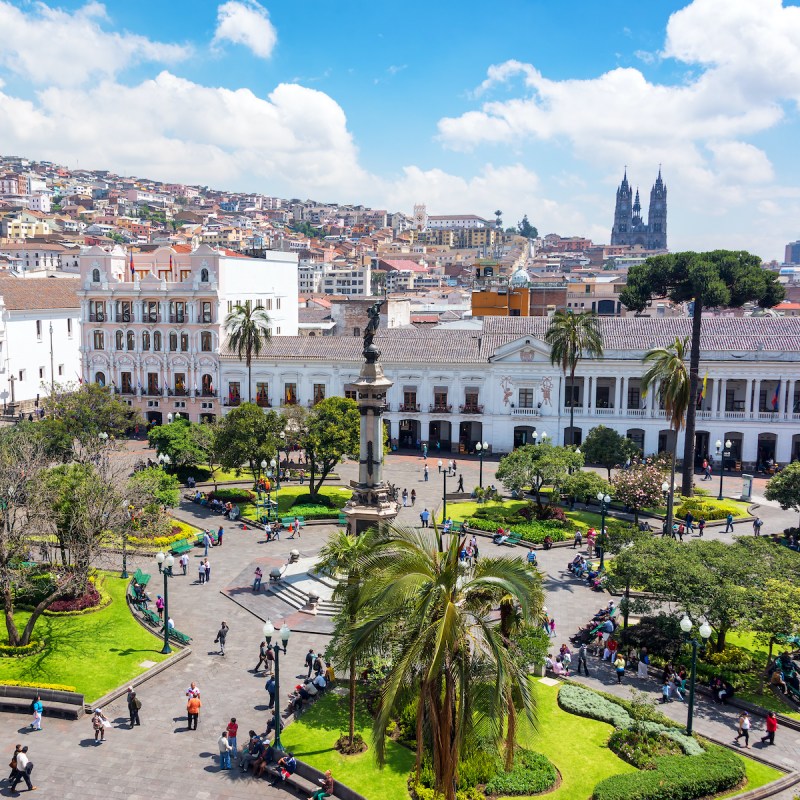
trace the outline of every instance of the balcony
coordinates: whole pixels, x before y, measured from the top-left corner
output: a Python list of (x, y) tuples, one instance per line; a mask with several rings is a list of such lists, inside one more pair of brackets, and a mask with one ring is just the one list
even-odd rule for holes
[(126, 395), (131, 395), (135, 394), (134, 388), (130, 385), (123, 385), (120, 389), (115, 389), (118, 393)]
[(212, 389), (205, 389), (200, 391), (200, 396), (206, 398), (212, 398), (217, 396), (217, 391)]
[(401, 403), (399, 406), (399, 411), (407, 413), (420, 413), (420, 404), (416, 403)]
[(623, 409), (623, 415), (631, 417), (646, 417), (648, 414), (648, 409), (634, 408), (629, 408), (627, 409)]
[(224, 405), (228, 407), (238, 407), (241, 403), (241, 397), (229, 397), (224, 401)]
[(169, 314), (169, 323), (175, 323), (182, 324), (186, 322), (186, 314)]
[(431, 413), (452, 413), (452, 405), (448, 404), (430, 404), (429, 409)]
[(594, 410), (595, 415), (600, 416), (612, 416), (616, 413), (614, 408), (608, 408), (596, 407)]
[(212, 323), (212, 314), (208, 313), (209, 314), (202, 313), (199, 318), (199, 321), (204, 324), (208, 324)]
[(142, 321), (145, 323), (159, 323), (163, 320), (159, 313), (152, 313), (144, 312), (142, 316)]
[(471, 403), (466, 403), (459, 406), (460, 413), (467, 414), (482, 414), (484, 410), (484, 406), (479, 404)]
[(106, 318), (105, 312), (98, 312), (90, 313), (89, 318), (89, 322), (105, 322)]
[(285, 407), (286, 406), (293, 406), (298, 405), (298, 402), (296, 398), (284, 398), (282, 401), (281, 405)]
[(162, 392), (161, 388), (157, 387), (146, 387), (142, 392), (144, 396), (155, 397), (162, 397)]
[(132, 321), (132, 314), (129, 312), (122, 312), (116, 314), (116, 322), (129, 323)]
[(512, 407), (511, 412), (512, 416), (538, 417), (542, 415), (539, 408), (531, 407)]
[(171, 396), (181, 397), (185, 397), (189, 396), (189, 392), (186, 388), (180, 389), (168, 390), (168, 394)]
[(259, 407), (266, 408), (271, 408), (272, 406), (271, 399), (268, 397), (257, 397), (256, 402)]

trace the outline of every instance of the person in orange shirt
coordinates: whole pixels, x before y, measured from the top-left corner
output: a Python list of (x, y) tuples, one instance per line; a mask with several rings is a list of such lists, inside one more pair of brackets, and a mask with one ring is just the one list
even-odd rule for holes
[(188, 727), (189, 730), (196, 730), (198, 721), (199, 713), (202, 704), (198, 692), (197, 694), (190, 696), (187, 703)]

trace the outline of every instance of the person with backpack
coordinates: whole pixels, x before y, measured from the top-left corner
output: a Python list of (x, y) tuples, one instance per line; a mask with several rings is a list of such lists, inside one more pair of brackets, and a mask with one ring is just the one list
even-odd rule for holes
[(130, 722), (130, 727), (139, 726), (140, 724), (139, 711), (141, 708), (141, 702), (138, 698), (135, 691), (133, 689), (129, 689), (127, 700)]
[(282, 780), (284, 781), (296, 772), (297, 766), (297, 762), (294, 756), (289, 752), (278, 761), (278, 766)]
[(12, 792), (16, 792), (16, 787), (20, 780), (24, 780), (29, 791), (36, 790), (38, 787), (32, 785), (30, 775), (34, 766), (28, 757), (28, 746), (23, 746), (20, 751), (16, 754), (15, 761), (15, 769), (12, 774), (10, 788)]
[(39, 695), (37, 695), (31, 704), (31, 711), (33, 716), (33, 720), (30, 727), (35, 731), (41, 731), (42, 727), (41, 726), (43, 710), (43, 705)]
[(310, 677), (313, 667), (315, 656), (315, 652), (313, 648), (310, 648), (307, 654), (306, 654), (304, 663), (308, 670), (306, 677)]
[(322, 659), (321, 654), (317, 654), (314, 660), (313, 665), (313, 669), (316, 676), (322, 675), (324, 671), (324, 668)]

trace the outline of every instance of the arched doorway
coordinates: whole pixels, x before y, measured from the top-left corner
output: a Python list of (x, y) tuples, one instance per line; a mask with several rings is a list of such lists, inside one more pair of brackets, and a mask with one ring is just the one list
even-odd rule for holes
[(200, 415), (200, 422), (209, 424), (214, 423), (216, 419), (216, 415), (211, 413), (205, 413)]
[(761, 471), (766, 471), (775, 463), (777, 435), (773, 433), (762, 433), (758, 435), (757, 456), (757, 468)]
[(604, 299), (605, 300), (598, 300), (596, 313), (599, 315), (615, 315), (616, 311), (616, 305), (614, 300)]
[(639, 449), (643, 454), (644, 450), (645, 430), (638, 428), (628, 429), (626, 433), (626, 438), (630, 439)]
[(451, 449), (452, 438), (450, 421), (438, 420), (434, 420), (429, 423), (428, 445), (430, 450), (434, 451), (438, 449), (443, 452), (449, 452)]
[(576, 425), (573, 429), (568, 426), (564, 430), (564, 445), (566, 446), (570, 445), (579, 446), (582, 442), (582, 429)]
[(515, 426), (514, 433), (513, 444), (514, 448), (520, 447), (529, 444), (535, 444), (533, 435), (536, 430), (536, 428), (532, 426)]
[(723, 459), (724, 463), (724, 469), (730, 471), (741, 469), (742, 445), (742, 434), (738, 431), (726, 432), (722, 440), (723, 443), (729, 440), (732, 444), (729, 450), (730, 455)]
[(482, 440), (482, 422), (470, 420), (468, 421), (462, 421), (459, 426), (459, 452), (466, 452), (471, 453), (474, 451), (476, 443)]
[(147, 411), (147, 421), (153, 425), (161, 425), (163, 420), (162, 412), (157, 411)]
[(708, 431), (696, 430), (695, 435), (695, 468), (701, 467), (704, 459), (710, 458), (712, 454), (710, 440), (710, 435)]
[(104, 387), (106, 383), (105, 373), (101, 371), (95, 372), (94, 381), (98, 386)]
[(402, 448), (415, 449), (420, 449), (420, 424), (418, 420), (410, 419), (404, 419), (399, 421), (399, 445)]

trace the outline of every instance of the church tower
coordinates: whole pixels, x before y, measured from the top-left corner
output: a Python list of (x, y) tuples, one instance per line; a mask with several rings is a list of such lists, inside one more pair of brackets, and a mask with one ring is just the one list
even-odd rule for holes
[(611, 244), (628, 244), (632, 222), (632, 190), (627, 179), (627, 171), (625, 170), (624, 176), (616, 194), (616, 201), (613, 226), (611, 237)]
[(651, 190), (648, 217), (649, 240), (648, 249), (655, 250), (667, 250), (667, 189), (663, 182), (660, 166), (658, 176)]

